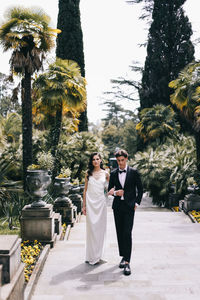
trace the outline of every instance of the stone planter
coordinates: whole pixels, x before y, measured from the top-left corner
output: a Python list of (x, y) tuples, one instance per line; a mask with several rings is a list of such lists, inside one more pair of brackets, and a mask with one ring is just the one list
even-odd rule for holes
[(169, 195), (167, 203), (166, 202), (166, 207), (169, 208), (175, 207), (179, 206), (179, 200), (181, 199), (181, 195), (177, 193), (175, 193), (175, 186), (174, 184), (170, 184), (169, 189)]
[(35, 208), (44, 207), (46, 204), (46, 202), (42, 201), (43, 197), (47, 195), (47, 189), (51, 182), (51, 177), (48, 172), (47, 170), (27, 170), (27, 175), (26, 179), (28, 188), (28, 192), (30, 196), (33, 201), (31, 205), (32, 208), (37, 207)]
[(55, 180), (54, 186), (56, 195), (57, 196), (54, 203), (54, 211), (61, 214), (62, 216), (62, 222), (67, 224), (71, 224), (71, 226), (74, 222), (73, 206), (72, 202), (68, 196), (70, 187), (71, 186), (70, 181), (70, 177), (68, 178), (60, 178), (56, 177)]

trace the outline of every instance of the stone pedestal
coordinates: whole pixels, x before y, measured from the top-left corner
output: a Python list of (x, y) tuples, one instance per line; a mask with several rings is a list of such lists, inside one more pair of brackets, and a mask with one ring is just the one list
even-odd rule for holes
[(184, 200), (180, 200), (179, 203), (179, 209), (180, 211), (184, 210)]
[(66, 178), (62, 178), (56, 177), (54, 186), (56, 195), (57, 196), (54, 203), (54, 211), (61, 214), (62, 218), (62, 223), (64, 223), (67, 225), (72, 225), (72, 227), (74, 223), (74, 219), (73, 206), (72, 201), (68, 197), (69, 189), (71, 185), (70, 182), (70, 177)]
[(168, 204), (169, 208), (176, 207), (174, 206), (179, 206), (180, 194), (172, 193), (170, 193), (169, 196)]
[(195, 194), (189, 194), (185, 196), (184, 201), (184, 206), (183, 208), (185, 212), (191, 211), (194, 210), (198, 210), (196, 211), (200, 210), (200, 196)]
[(55, 232), (58, 236), (61, 232), (62, 228), (62, 218), (61, 214), (57, 213), (55, 213), (54, 221), (55, 223)]
[(2, 284), (9, 283), (11, 281), (21, 264), (21, 255), (20, 257), (21, 251), (21, 239), (16, 235), (0, 235), (0, 265), (2, 265)]
[(74, 204), (73, 207), (73, 214), (74, 220), (76, 223), (77, 219), (77, 208)]
[(32, 241), (37, 240), (44, 243), (48, 243), (52, 246), (55, 240), (55, 226), (54, 222), (55, 212), (53, 211), (53, 207), (51, 204), (47, 204), (43, 207), (34, 208), (30, 205), (26, 205), (23, 209), (22, 211), (21, 224), (21, 229), (22, 239)]
[(81, 195), (77, 194), (70, 194), (69, 196), (72, 202), (77, 208), (77, 213), (82, 212), (83, 203), (83, 199), (82, 199)]
[(62, 223), (68, 225), (73, 225), (74, 221), (73, 210), (73, 205), (70, 199), (66, 197), (65, 196), (65, 200), (61, 199), (62, 198), (57, 198), (54, 204), (54, 211), (57, 213), (61, 214), (62, 218)]

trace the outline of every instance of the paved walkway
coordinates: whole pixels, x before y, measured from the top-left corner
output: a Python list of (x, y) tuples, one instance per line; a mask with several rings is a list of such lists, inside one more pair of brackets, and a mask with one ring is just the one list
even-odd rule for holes
[(152, 207), (148, 197), (145, 197), (142, 204), (137, 210), (135, 217), (135, 223), (133, 233), (133, 239), (134, 243), (131, 266), (132, 266), (132, 272), (131, 276), (124, 276), (121, 269), (118, 268), (119, 259), (116, 241), (116, 237), (111, 207), (108, 207), (108, 227), (106, 251), (106, 258), (107, 262), (96, 266), (91, 266), (84, 263), (85, 253), (85, 218), (83, 215), (79, 224), (78, 222), (71, 231), (69, 242), (59, 241), (51, 251), (48, 257), (33, 296), (31, 300), (65, 300), (69, 299), (78, 300), (113, 300), (129, 299), (134, 300), (200, 300), (200, 224), (193, 224), (184, 213), (175, 213), (163, 208)]

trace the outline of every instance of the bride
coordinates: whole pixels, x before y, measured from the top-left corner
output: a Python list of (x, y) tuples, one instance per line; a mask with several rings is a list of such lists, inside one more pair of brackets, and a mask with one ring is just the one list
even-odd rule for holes
[(106, 229), (107, 215), (105, 190), (108, 185), (109, 179), (109, 174), (104, 170), (102, 161), (101, 156), (97, 151), (91, 154), (88, 165), (88, 168), (85, 179), (85, 186), (83, 196), (83, 214), (86, 215), (86, 262), (92, 265), (98, 263), (102, 259), (104, 244)]

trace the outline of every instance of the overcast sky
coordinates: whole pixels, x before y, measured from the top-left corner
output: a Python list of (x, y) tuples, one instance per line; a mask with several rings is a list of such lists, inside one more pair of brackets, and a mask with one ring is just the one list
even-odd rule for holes
[[(121, 76), (125, 76), (129, 69), (128, 67), (132, 61), (139, 61), (143, 66), (146, 54), (146, 50), (138, 45), (144, 43), (147, 37), (148, 27), (144, 21), (138, 20), (141, 13), (141, 5), (127, 5), (124, 0), (81, 0), (81, 17), (84, 42), (85, 66), (86, 71), (88, 102), (88, 117), (90, 122), (95, 122), (103, 116), (101, 101), (102, 93), (110, 89), (110, 79)], [(197, 8), (196, 0), (187, 0), (184, 8), (193, 28), (194, 33), (192, 38), (193, 40), (200, 36), (200, 29), (199, 12)], [(58, 0), (34, 0), (34, 6), (42, 7), (51, 18), (54, 29), (57, 24), (58, 4)], [(1, 0), (0, 11), (0, 19), (2, 22), (2, 17), (5, 11), (9, 6), (18, 5), (29, 7), (33, 6), (33, 0)], [(0, 60), (0, 72), (9, 73), (9, 60), (10, 54), (3, 54), (0, 48), (1, 53)], [(200, 58), (199, 45), (196, 49), (196, 59)], [(131, 103), (128, 106), (129, 110), (135, 104)]]

